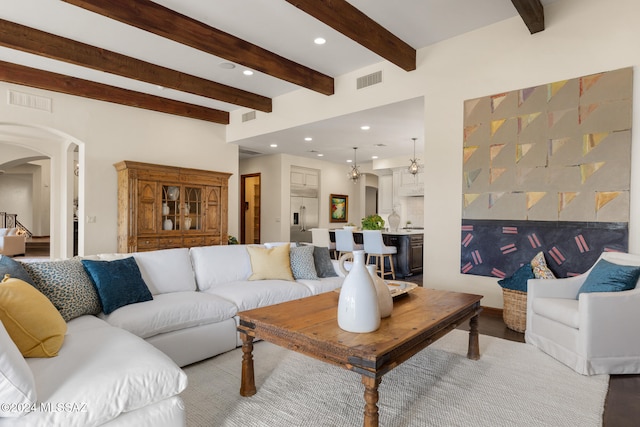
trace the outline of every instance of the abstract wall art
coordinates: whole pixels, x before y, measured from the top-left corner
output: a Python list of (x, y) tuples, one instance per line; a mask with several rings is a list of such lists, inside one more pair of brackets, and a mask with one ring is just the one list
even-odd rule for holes
[(522, 264), (530, 261), (538, 252), (543, 251), (548, 264), (558, 278), (583, 273), (591, 266), (603, 250), (627, 251), (628, 246), (629, 197), (631, 156), (632, 91), (633, 81), (632, 68), (625, 68), (464, 101), (461, 251), (461, 273), (500, 277), (511, 274)]

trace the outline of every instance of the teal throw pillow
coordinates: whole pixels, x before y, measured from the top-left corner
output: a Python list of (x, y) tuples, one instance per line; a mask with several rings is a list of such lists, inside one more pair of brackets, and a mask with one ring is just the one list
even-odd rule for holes
[(529, 279), (536, 278), (529, 263), (523, 265), (510, 277), (499, 280), (498, 283), (502, 288), (525, 292), (527, 292), (527, 283)]
[(33, 285), (33, 279), (25, 269), (21, 263), (8, 256), (0, 255), (0, 282), (6, 274), (9, 274), (11, 278), (19, 279)]
[(97, 291), (105, 314), (109, 314), (117, 309), (126, 305), (153, 300), (152, 295), (142, 277), (138, 265), (133, 257), (129, 257), (118, 260), (110, 261), (104, 261), (82, 260), (82, 264), (89, 275)]
[(589, 273), (585, 281), (578, 292), (578, 298), (581, 293), (602, 292), (612, 292), (630, 290), (635, 288), (640, 274), (640, 266), (631, 266), (615, 264), (602, 259), (600, 259)]

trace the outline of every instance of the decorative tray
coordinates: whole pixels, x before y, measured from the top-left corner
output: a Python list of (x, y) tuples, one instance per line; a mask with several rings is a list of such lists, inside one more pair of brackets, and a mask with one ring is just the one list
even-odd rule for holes
[[(402, 296), (407, 294), (418, 286), (418, 285), (414, 283), (408, 282), (388, 281), (387, 285), (390, 291), (392, 298), (395, 299)], [(334, 289), (334, 292), (339, 293), (342, 288)]]
[(404, 282), (388, 281), (387, 284), (391, 294), (394, 299), (407, 294), (418, 286), (417, 284), (409, 282)]

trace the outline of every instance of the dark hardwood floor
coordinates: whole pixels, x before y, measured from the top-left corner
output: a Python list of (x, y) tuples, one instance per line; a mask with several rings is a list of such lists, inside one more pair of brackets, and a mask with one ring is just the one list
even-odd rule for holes
[[(640, 375), (611, 375), (608, 392), (605, 403), (603, 418), (603, 427), (635, 427), (640, 426)], [(524, 343), (524, 334), (508, 329), (504, 323), (500, 310), (485, 309), (480, 316), (479, 330), (481, 334)], [(415, 275), (404, 280), (422, 285), (423, 281), (422, 275)], [(468, 330), (468, 324), (459, 327), (459, 329)]]

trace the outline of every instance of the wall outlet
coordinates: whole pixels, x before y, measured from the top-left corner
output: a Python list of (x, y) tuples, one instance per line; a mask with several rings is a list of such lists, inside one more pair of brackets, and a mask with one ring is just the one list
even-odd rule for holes
[(87, 223), (96, 223), (96, 216), (87, 216)]

